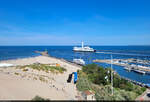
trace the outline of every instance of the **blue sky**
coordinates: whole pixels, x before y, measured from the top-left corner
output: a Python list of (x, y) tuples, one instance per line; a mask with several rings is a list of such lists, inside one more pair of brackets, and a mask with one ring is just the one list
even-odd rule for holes
[(150, 45), (150, 0), (0, 0), (0, 45), (76, 45), (83, 41), (89, 45)]

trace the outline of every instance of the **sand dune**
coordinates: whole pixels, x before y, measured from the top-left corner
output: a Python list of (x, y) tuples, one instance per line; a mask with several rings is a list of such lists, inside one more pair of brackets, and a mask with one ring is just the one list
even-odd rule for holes
[[(51, 100), (78, 100), (75, 98), (78, 94), (77, 93), (76, 86), (72, 83), (67, 83), (67, 79), (69, 74), (80, 69), (81, 69), (81, 67), (77, 65), (70, 64), (66, 62), (59, 59), (54, 58), (50, 57), (42, 56), (37, 56), (39, 57), (34, 57), (21, 59), (11, 60), (1, 61), (0, 63), (9, 63), (15, 65), (15, 66), (20, 65), (26, 65), (36, 63), (49, 64), (53, 64), (57, 63), (61, 65), (63, 67), (67, 69), (67, 71), (62, 74), (47, 73), (42, 71), (39, 71), (31, 69), (25, 72), (20, 69), (16, 69), (16, 67), (14, 67), (0, 68), (0, 99), (3, 100), (30, 100), (37, 95)], [(39, 77), (43, 77), (46, 81), (47, 82), (41, 82), (43, 81), (39, 80)]]

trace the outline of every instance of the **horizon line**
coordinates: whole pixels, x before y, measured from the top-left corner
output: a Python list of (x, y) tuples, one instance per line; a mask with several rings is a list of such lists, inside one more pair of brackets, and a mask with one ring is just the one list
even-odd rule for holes
[[(82, 46), (80, 45), (0, 45), (1, 46)], [(87, 45), (89, 44), (85, 45), (86, 46), (150, 46), (150, 45)]]

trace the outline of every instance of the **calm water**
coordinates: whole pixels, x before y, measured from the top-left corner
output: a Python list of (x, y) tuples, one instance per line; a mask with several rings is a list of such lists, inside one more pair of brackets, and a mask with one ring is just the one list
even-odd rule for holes
[[(73, 46), (0, 46), (0, 60), (14, 59), (18, 58), (22, 58), (36, 56), (40, 55), (38, 54), (33, 52), (37, 50), (39, 51), (42, 51), (46, 49), (47, 49), (50, 55), (56, 57), (65, 59), (71, 61), (74, 59), (72, 58), (80, 58), (80, 57), (85, 60), (86, 64), (88, 64), (92, 63), (92, 60), (97, 59), (110, 59), (110, 54), (114, 55), (113, 56), (113, 58), (118, 58), (122, 59), (129, 58), (134, 58), (150, 60), (150, 46), (90, 46), (97, 50), (97, 53), (92, 52), (73, 52), (72, 50)], [(150, 75), (143, 75), (133, 72), (128, 72), (121, 67), (122, 66), (113, 65), (113, 69), (115, 69), (120, 75), (131, 79), (134, 80), (145, 83), (150, 83)], [(95, 63), (97, 64), (106, 67), (110, 67), (110, 65), (109, 64), (101, 63)]]

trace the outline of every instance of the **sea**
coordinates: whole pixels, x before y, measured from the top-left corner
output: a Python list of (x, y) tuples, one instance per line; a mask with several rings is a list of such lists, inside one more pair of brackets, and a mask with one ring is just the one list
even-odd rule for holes
[[(74, 46), (0, 46), (0, 61), (5, 60), (13, 59), (24, 58), (30, 57), (39, 56), (39, 54), (34, 52), (35, 51), (42, 51), (47, 50), (50, 56), (60, 58), (62, 58), (69, 61), (73, 61), (74, 58), (83, 58), (87, 65), (88, 64), (94, 63), (93, 60), (98, 59), (111, 59), (111, 54), (114, 60), (115, 59), (123, 59), (132, 58), (144, 60), (150, 60), (150, 46), (89, 46), (96, 49), (96, 52), (76, 52), (72, 51), (73, 47)], [(132, 71), (130, 72), (126, 71), (122, 66), (114, 65), (113, 64), (113, 68), (120, 76), (133, 80), (146, 84), (150, 84), (150, 75), (145, 74), (145, 75), (140, 74)], [(110, 64), (102, 63), (95, 63), (105, 68), (112, 66)], [(146, 66), (150, 67), (150, 63)]]

